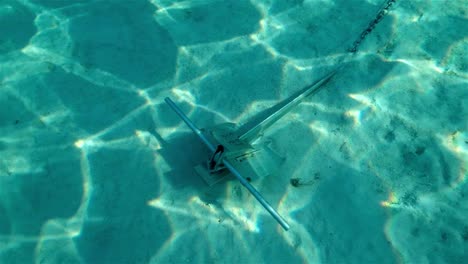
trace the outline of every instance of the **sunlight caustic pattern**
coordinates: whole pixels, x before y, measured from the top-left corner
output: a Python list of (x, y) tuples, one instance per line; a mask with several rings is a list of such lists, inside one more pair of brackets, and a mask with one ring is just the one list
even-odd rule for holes
[[(215, 0), (185, 1), (152, 0), (121, 4), (110, 1), (78, 1), (74, 4), (36, 0), (10, 0), (0, 5), (0, 22), (17, 16), (34, 28), (30, 36), (23, 37), (10, 31), (11, 39), (0, 44), (0, 156), (0, 262), (95, 263), (178, 263), (183, 262), (282, 263), (370, 262), (384, 258), (389, 264), (401, 260), (414, 262), (437, 258), (446, 261), (461, 261), (468, 237), (466, 198), (467, 134), (465, 121), (467, 98), (466, 70), (458, 56), (466, 47), (466, 35), (461, 37), (449, 30), (444, 39), (431, 42), (428, 37), (467, 20), (452, 9), (464, 9), (451, 2), (450, 8), (435, 2), (428, 7), (424, 1), (402, 2), (368, 37), (357, 54), (351, 55), (345, 50), (379, 8), (380, 1), (237, 1), (229, 3)], [(164, 98), (171, 95), (200, 128), (226, 122), (242, 123), (320, 77), (339, 64), (344, 66), (324, 91), (307, 100), (265, 133), (264, 138), (274, 150), (286, 157), (284, 165), (274, 174), (252, 182), (291, 224), (291, 230), (284, 233), (248, 192), (236, 181), (228, 181), (211, 188), (205, 187), (192, 168), (209, 154), (164, 104)], [(436, 29), (433, 24), (439, 9), (448, 14), (438, 18)], [(434, 249), (448, 254), (435, 257)], [(291, 184), (292, 178), (299, 181), (297, 186)]]

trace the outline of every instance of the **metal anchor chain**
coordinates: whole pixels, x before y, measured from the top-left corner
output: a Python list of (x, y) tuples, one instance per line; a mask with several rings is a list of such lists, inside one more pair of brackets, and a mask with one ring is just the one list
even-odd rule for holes
[(395, 0), (387, 0), (382, 9), (377, 13), (376, 17), (372, 20), (368, 26), (360, 35), (357, 40), (353, 43), (352, 47), (348, 49), (348, 52), (355, 53), (356, 53), (360, 45), (367, 36), (369, 34), (370, 34), (375, 27), (383, 18), (386, 14), (388, 14), (390, 7), (397, 1)]

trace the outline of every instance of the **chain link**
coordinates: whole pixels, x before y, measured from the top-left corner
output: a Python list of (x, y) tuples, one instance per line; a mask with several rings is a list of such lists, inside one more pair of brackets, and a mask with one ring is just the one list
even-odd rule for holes
[(378, 12), (376, 16), (370, 23), (367, 28), (363, 31), (362, 32), (356, 41), (355, 40), (352, 47), (348, 49), (348, 52), (355, 53), (356, 53), (360, 45), (367, 36), (383, 18), (386, 14), (388, 14), (390, 7), (397, 1), (395, 0), (387, 0), (382, 9)]

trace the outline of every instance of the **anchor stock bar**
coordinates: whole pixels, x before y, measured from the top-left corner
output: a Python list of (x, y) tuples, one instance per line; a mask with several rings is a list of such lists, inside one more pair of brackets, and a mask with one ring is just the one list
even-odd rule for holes
[(205, 144), (210, 150), (210, 151), (214, 152), (216, 148), (205, 136), (200, 129), (196, 127), (193, 123), (169, 97), (165, 97), (165, 101), (172, 109), (186, 124)]
[[(240, 182), (257, 200), (285, 230), (288, 230), (290, 227), (288, 223), (279, 214), (261, 195), (244, 177), (240, 174), (230, 162), (223, 158), (221, 161), (224, 165)], [(166, 96), (165, 101), (197, 136), (201, 139), (210, 150), (210, 151), (214, 152), (216, 148), (214, 144), (208, 140), (208, 138), (203, 134), (201, 130), (196, 127), (191, 121), (172, 100)]]
[(241, 174), (227, 161), (223, 158), (223, 163), (228, 170), (240, 181), (243, 186), (247, 188), (250, 192), (257, 200), (270, 214), (286, 231), (289, 230), (290, 226), (289, 225), (284, 219), (261, 195)]

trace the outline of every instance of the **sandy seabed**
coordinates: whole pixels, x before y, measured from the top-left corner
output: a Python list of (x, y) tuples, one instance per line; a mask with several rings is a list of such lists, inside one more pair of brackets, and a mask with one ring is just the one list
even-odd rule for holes
[[(468, 10), (464, 0), (397, 0), (370, 33), (365, 36), (354, 55), (347, 52), (388, 1), (378, 0), (250, 0), (231, 1), (109, 0), (92, 1), (2, 0), (0, 8), (0, 263), (468, 263), (468, 191), (467, 187), (468, 143), (467, 119), (468, 113)], [(226, 122), (241, 124), (338, 67), (342, 67), (319, 93), (309, 97), (265, 132), (261, 141), (284, 159), (280, 167), (268, 176), (255, 179), (251, 182), (289, 223), (292, 229), (285, 232), (240, 183), (232, 179), (208, 188), (192, 168), (211, 155), (163, 100), (170, 96), (200, 128)], [(301, 186), (291, 186), (291, 179), (299, 179)]]

